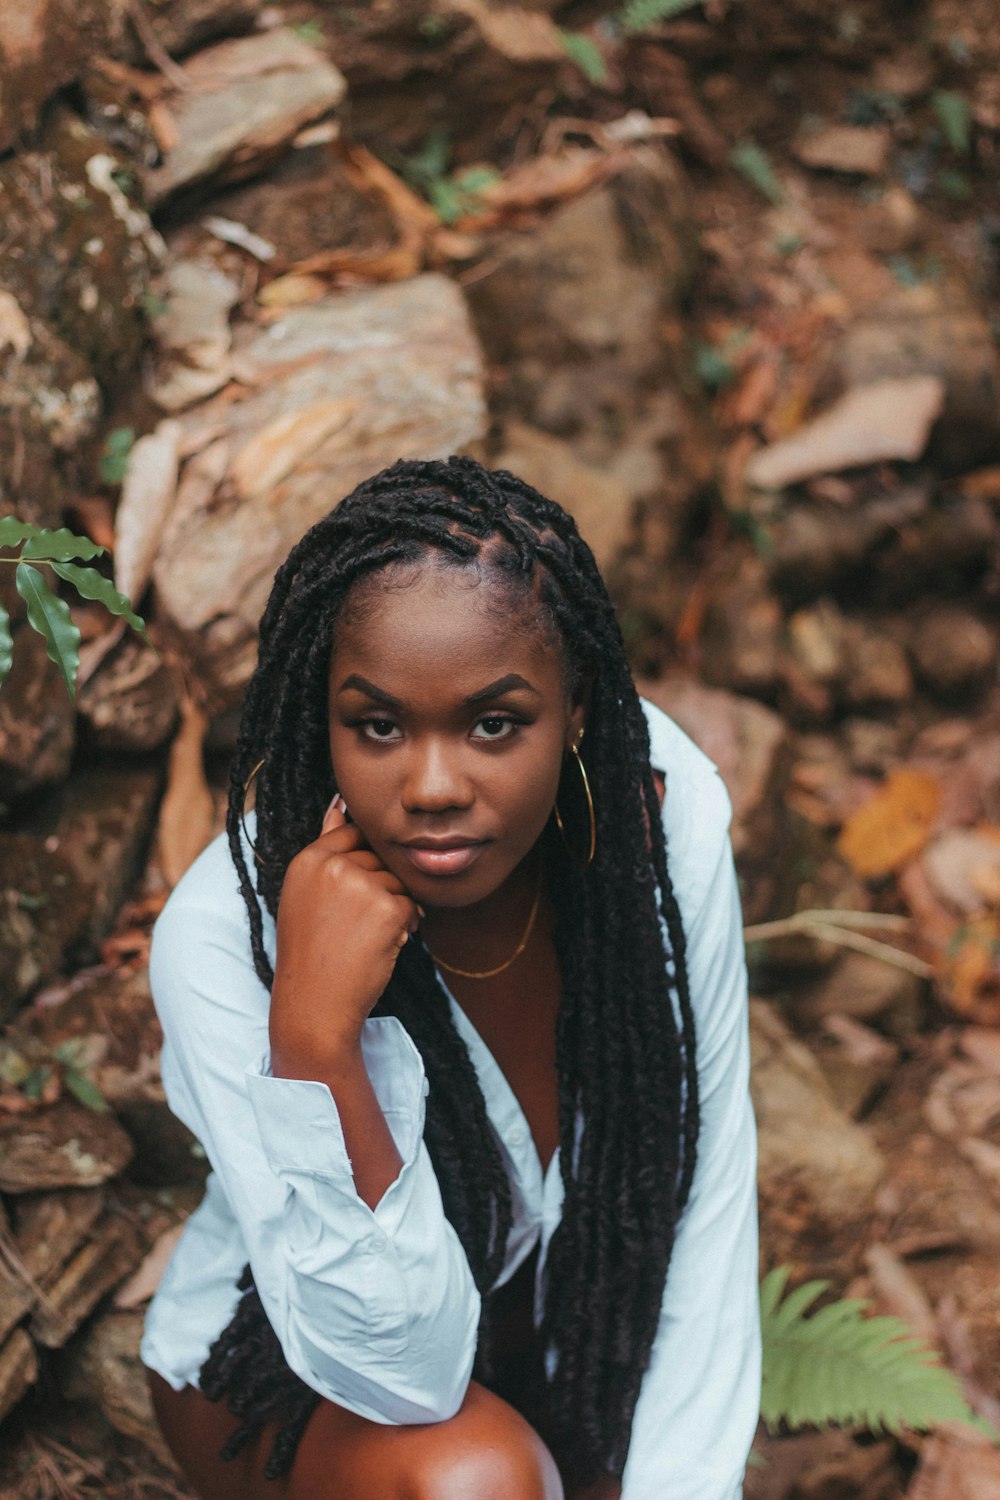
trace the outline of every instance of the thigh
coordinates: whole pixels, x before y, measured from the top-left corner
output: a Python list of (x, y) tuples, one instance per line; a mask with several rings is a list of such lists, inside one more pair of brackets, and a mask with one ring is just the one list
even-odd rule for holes
[(321, 1402), (307, 1425), (289, 1473), (280, 1480), (265, 1480), (263, 1472), (275, 1430), (267, 1427), (236, 1459), (223, 1462), (218, 1453), (238, 1424), (222, 1403), (212, 1403), (191, 1386), (177, 1393), (157, 1375), (149, 1373), (154, 1409), (166, 1442), (201, 1500), (564, 1500), (555, 1460), (537, 1433), (509, 1404), (472, 1381), (460, 1411), (451, 1420), (423, 1425), (392, 1426), (372, 1422), (327, 1401)]

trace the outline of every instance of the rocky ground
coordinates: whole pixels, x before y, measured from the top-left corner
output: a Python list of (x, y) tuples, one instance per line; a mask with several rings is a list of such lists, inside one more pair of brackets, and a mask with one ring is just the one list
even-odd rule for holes
[[(1000, 45), (989, 0), (842, 5), (713, 0), (657, 25), (605, 5), (411, 0), (259, 7), (248, 0), (57, 0), (0, 21), (0, 511), (83, 530), (111, 550), (116, 583), (144, 608), (155, 652), (89, 605), (73, 605), (84, 639), (80, 695), (71, 706), (5, 572), (0, 597), (15, 619), (14, 667), (0, 697), (0, 1481), (5, 1497), (184, 1496), (150, 1424), (136, 1354), (143, 1307), (205, 1172), (201, 1152), (164, 1109), (145, 968), (150, 926), (170, 887), (220, 822), (226, 756), (271, 575), (290, 544), (335, 495), (394, 457), (467, 451), (515, 470), (574, 510), (610, 581), (642, 686), (717, 759), (732, 793), (750, 953), (765, 1267), (786, 1262), (901, 1316), (942, 1352), (980, 1414), (1000, 1420), (1000, 363), (998, 333)], [(1000, 1491), (997, 1453), (953, 1431), (904, 1441), (841, 1432), (767, 1437), (747, 1488), (755, 1500), (986, 1500)]]

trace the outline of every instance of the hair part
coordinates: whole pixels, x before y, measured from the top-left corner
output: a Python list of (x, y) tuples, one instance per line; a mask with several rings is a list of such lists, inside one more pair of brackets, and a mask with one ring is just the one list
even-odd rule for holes
[[(549, 829), (545, 834), (562, 989), (555, 1036), (563, 1215), (549, 1245), (541, 1338), (555, 1359), (542, 1413), (529, 1412), (565, 1469), (581, 1480), (624, 1469), (635, 1406), (654, 1340), (673, 1242), (694, 1171), (699, 1117), (694, 1025), (687, 979), (683, 925), (670, 878), (645, 720), (610, 599), (589, 549), (567, 513), (514, 475), (457, 456), (446, 461), (401, 461), (362, 484), (301, 540), (278, 573), (261, 623), (259, 663), (248, 689), (231, 779), (226, 829), (249, 917), (254, 968), (269, 988), (274, 974), (265, 949), (262, 903), (274, 915), (290, 860), (319, 834), (324, 810), (335, 792), (328, 742), (328, 674), (336, 622), (361, 620), (382, 586), (422, 565), (469, 568), (532, 599), (541, 625), (561, 641), (573, 694), (587, 690), (587, 766), (595, 789), (597, 848), (593, 864), (584, 872)], [(461, 1240), (484, 1303), (476, 1375), (490, 1384), (489, 1294), (503, 1267), (512, 1214), (510, 1186), (470, 1056), (452, 1022), (450, 1003), (424, 945), (416, 937), (406, 944), (375, 1014), (398, 1016), (422, 1055), (430, 1086), (425, 1135), (448, 1216)], [(236, 1452), (275, 1412), (275, 1380), (281, 1381), (281, 1425), (271, 1471), (283, 1472), (318, 1396), (290, 1373), (248, 1278), (243, 1301), (202, 1367), (201, 1385), (209, 1399), (228, 1398), (242, 1425), (229, 1447)], [(254, 884), (240, 832), (244, 782), (260, 759), (257, 842), (262, 862)]]

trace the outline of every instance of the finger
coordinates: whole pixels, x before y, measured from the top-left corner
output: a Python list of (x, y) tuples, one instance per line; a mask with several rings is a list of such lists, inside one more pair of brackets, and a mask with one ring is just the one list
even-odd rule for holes
[(321, 836), (340, 828), (346, 825), (346, 805), (338, 792), (331, 801), (324, 815), (321, 830)]

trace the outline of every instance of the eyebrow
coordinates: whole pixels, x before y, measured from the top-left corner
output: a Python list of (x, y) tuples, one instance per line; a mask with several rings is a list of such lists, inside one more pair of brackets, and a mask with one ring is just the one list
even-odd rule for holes
[[(462, 706), (471, 707), (513, 691), (526, 691), (540, 697), (539, 690), (520, 674), (510, 672), (463, 698)], [(357, 691), (397, 712), (401, 712), (405, 706), (400, 700), (359, 674), (352, 673), (342, 682), (337, 690), (338, 694), (351, 690)]]

